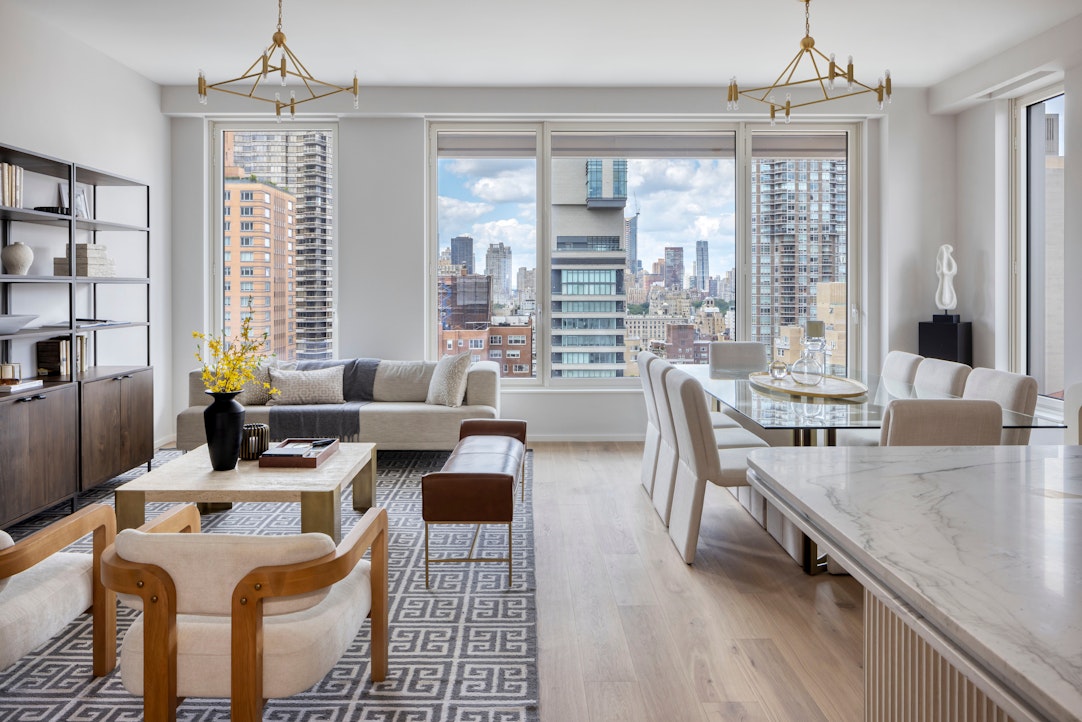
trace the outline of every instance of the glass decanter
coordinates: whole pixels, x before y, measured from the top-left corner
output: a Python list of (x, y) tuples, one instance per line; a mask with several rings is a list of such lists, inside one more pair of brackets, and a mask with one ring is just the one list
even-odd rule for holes
[(802, 343), (804, 347), (800, 357), (790, 366), (790, 375), (794, 382), (803, 385), (814, 386), (822, 382), (825, 371), (824, 362), (825, 338), (804, 338)]

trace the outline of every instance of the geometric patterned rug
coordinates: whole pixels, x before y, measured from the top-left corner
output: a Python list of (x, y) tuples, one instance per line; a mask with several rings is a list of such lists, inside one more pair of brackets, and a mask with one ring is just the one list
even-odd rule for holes
[[(382, 452), (378, 454), (377, 504), (389, 510), (389, 669), (385, 682), (372, 684), (369, 674), (370, 625), (366, 622), (345, 656), (320, 683), (300, 695), (266, 703), (263, 719), (278, 722), (534, 722), (538, 721), (537, 626), (533, 544), (532, 489), (532, 452), (527, 453), (525, 503), (517, 502), (512, 530), (514, 549), (513, 577), (508, 587), (506, 564), (437, 564), (431, 566), (431, 588), (424, 585), (424, 527), (421, 519), (420, 476), (443, 465), (448, 452)], [(99, 680), (91, 675), (91, 623), (85, 614), (59, 635), (0, 674), (0, 722), (136, 722), (142, 719), (142, 698), (129, 694), (120, 683), (119, 670)], [(244, 503), (224, 512), (203, 516), (204, 533), (290, 534), (300, 531), (299, 504)], [(432, 557), (465, 555), (474, 527), (435, 525), (431, 531)], [(229, 700), (189, 698), (178, 707), (178, 720), (193, 722), (229, 722)], [(475, 555), (501, 556), (507, 550), (506, 526), (485, 525), (479, 537)], [(80, 497), (80, 505), (92, 501), (112, 504), (112, 488), (145, 473), (144, 465)], [(71, 510), (66, 504), (7, 530), (18, 540)], [(359, 519), (348, 491), (341, 496), (343, 536)], [(118, 635), (122, 638), (136, 613), (120, 605), (118, 613)], [(163, 449), (155, 456), (155, 467), (174, 458), (181, 452)], [(147, 504), (147, 519), (172, 504)], [(72, 547), (89, 553), (89, 540)]]

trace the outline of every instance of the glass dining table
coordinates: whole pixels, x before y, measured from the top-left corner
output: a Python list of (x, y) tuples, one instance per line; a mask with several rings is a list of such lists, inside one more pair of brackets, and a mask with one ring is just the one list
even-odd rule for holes
[[(943, 394), (928, 392), (905, 382), (879, 376), (851, 374), (849, 378), (866, 386), (867, 392), (861, 395), (834, 398), (816, 395), (818, 386), (809, 387), (809, 395), (801, 395), (768, 389), (751, 382), (747, 373), (729, 374), (712, 371), (708, 365), (682, 365), (678, 367), (698, 380), (707, 394), (721, 404), (730, 408), (765, 430), (792, 430), (794, 446), (836, 445), (838, 429), (880, 429), (887, 406), (892, 400), (908, 398), (951, 398)], [(1043, 417), (1028, 415), (1004, 409), (1003, 414), (1003, 428), (1065, 428), (1063, 424)]]
[[(808, 396), (767, 389), (751, 381), (747, 373), (729, 374), (712, 371), (708, 365), (681, 365), (677, 367), (698, 379), (706, 393), (718, 403), (730, 408), (764, 430), (792, 431), (794, 447), (837, 446), (837, 431), (843, 429), (877, 430), (881, 428), (886, 408), (892, 400), (903, 398), (951, 398), (940, 393), (933, 393), (894, 379), (869, 375), (851, 375), (851, 379), (867, 388), (866, 392), (857, 396), (835, 397), (817, 396), (817, 387), (810, 387)], [(809, 575), (828, 570), (831, 565), (814, 542), (759, 495), (738, 496), (739, 501)], [(1066, 428), (1062, 423), (1045, 418), (1003, 410), (1003, 428)]]

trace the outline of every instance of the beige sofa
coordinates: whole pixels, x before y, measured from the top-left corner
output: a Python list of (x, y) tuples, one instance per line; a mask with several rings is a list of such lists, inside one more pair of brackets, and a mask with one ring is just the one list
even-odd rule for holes
[[(418, 450), (452, 450), (458, 442), (461, 420), (479, 418), (500, 418), (500, 378), (498, 365), (489, 361), (474, 362), (469, 368), (463, 405), (456, 407), (425, 403), (436, 362), (363, 360), (375, 365), (374, 379), (364, 394), (372, 398), (348, 407), (334, 404), (294, 406), (246, 405), (245, 423), (267, 423), (272, 440), (281, 440), (284, 426), (295, 427), (296, 415), (307, 414), (308, 423), (304, 436), (335, 436), (347, 440), (377, 443), (379, 449)], [(202, 412), (212, 399), (205, 393), (199, 369), (189, 373), (189, 407), (177, 415), (177, 448), (185, 451), (193, 449), (206, 442)], [(331, 418), (333, 414), (351, 413), (356, 408), (359, 425), (357, 437), (345, 439)], [(339, 362), (318, 362), (321, 367)], [(303, 361), (298, 368), (306, 369)]]

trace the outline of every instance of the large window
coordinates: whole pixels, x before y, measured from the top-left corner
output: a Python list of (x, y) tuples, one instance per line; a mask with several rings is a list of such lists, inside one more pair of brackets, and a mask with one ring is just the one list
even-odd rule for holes
[[(438, 209), (435, 281), (435, 346), (441, 354), (460, 353), (461, 339), (488, 339), (488, 346), (527, 346), (519, 362), (501, 367), (504, 376), (554, 380), (623, 378), (637, 375), (637, 353), (647, 349), (676, 363), (707, 363), (711, 341), (758, 340), (768, 345), (774, 358), (796, 360), (807, 321), (825, 321), (832, 372), (845, 373), (847, 366), (850, 192), (849, 131), (770, 132), (753, 128), (605, 131), (541, 123), (499, 130), (436, 126), (433, 131)], [(740, 152), (737, 133), (751, 141)], [(506, 352), (489, 358), (517, 358)]]
[(772, 346), (772, 357), (791, 365), (800, 356), (806, 323), (811, 319), (825, 322), (828, 371), (845, 376), (847, 364), (848, 312), (848, 158), (846, 133), (814, 134), (760, 132), (752, 134), (751, 182), (750, 313), (748, 338)]
[[(251, 306), (270, 309), (252, 316), (254, 333), (269, 335), (268, 350), (284, 360), (333, 358), (334, 284), (334, 135), (331, 129), (294, 129), (288, 130), (224, 130), (218, 135), (218, 157), (223, 159), (221, 182), (224, 214), (264, 220), (243, 220), (235, 232), (224, 222), (222, 245), (223, 259), (228, 259), (236, 248), (243, 266), (223, 266), (222, 306)], [(238, 277), (267, 279), (257, 283), (246, 280), (233, 287), (231, 283), (234, 272)], [(229, 336), (240, 332), (239, 324), (231, 327), (227, 320), (225, 331)], [(266, 250), (259, 252), (248, 250), (255, 245)]]
[(1020, 104), (1025, 140), (1023, 144), (1024, 166), (1024, 259), (1025, 275), (1023, 353), (1024, 371), (1037, 380), (1039, 394), (1062, 398), (1064, 387), (1064, 144), (1065, 111), (1064, 96), (1060, 94)]

